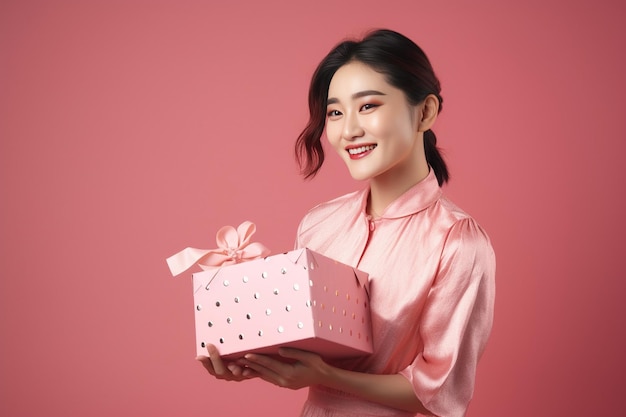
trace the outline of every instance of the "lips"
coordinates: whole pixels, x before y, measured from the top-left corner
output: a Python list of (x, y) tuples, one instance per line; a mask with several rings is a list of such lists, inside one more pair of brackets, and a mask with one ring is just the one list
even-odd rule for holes
[(376, 143), (371, 145), (366, 145), (349, 148), (347, 150), (351, 159), (359, 159), (369, 154), (372, 150), (376, 148), (377, 147)]

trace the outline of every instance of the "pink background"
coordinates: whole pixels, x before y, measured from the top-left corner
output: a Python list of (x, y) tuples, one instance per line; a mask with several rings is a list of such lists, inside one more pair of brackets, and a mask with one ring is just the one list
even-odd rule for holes
[(187, 246), (212, 249), (217, 228), (249, 219), (258, 224), (257, 238), (276, 252), (291, 249), (299, 219), (312, 205), (359, 187), (334, 156), (314, 182), (300, 180), (292, 156), (292, 143), (306, 121), (307, 84), (317, 62), (338, 40), (373, 27), (391, 27), (413, 38), (427, 51), (443, 83), (444, 109), (436, 129), (454, 177), (446, 192), (489, 231), (498, 255), (496, 328), (479, 369), (476, 394), (468, 416), (510, 416), (623, 415), (626, 241), (625, 212), (626, 99), (625, 8), (622, 1), (321, 1), (37, 1), (1, 0), (0, 13), (0, 416), (196, 416), (257, 415), (266, 408), (271, 416), (294, 416), (306, 391), (287, 391), (255, 381), (238, 384), (211, 380), (195, 360), (190, 276), (171, 278), (164, 259)]

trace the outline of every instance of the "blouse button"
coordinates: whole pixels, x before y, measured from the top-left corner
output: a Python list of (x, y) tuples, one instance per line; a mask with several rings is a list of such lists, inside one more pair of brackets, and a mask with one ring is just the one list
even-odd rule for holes
[(369, 222), (369, 227), (370, 231), (374, 231), (375, 227), (375, 223), (372, 221)]

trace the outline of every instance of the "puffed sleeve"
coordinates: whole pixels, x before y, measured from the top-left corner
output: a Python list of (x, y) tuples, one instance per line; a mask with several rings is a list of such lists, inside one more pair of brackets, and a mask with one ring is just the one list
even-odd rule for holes
[(464, 416), (473, 394), (477, 363), (484, 349), (492, 327), (495, 293), (495, 256), (488, 237), (472, 218), (458, 220), (449, 231), (442, 253), (438, 272), (425, 304), (419, 328), (420, 336), (423, 341), (423, 349), (411, 364), (401, 372), (412, 384), (416, 394), (426, 408), (436, 415), (449, 417)]

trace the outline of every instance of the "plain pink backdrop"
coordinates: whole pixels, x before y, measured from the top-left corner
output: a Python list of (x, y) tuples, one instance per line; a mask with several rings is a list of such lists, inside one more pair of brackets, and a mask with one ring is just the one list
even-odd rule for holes
[(406, 34), (426, 49), (443, 83), (444, 107), (436, 129), (453, 175), (446, 192), (488, 230), (498, 254), (496, 321), (493, 335), (481, 364), (469, 417), (601, 415), (623, 416), (626, 242), (625, 211), (626, 102), (625, 9), (622, 1), (334, 1), (67, 1), (1, 0), (0, 11), (0, 416), (223, 416), (252, 415), (295, 416), (306, 391), (286, 391), (255, 380), (240, 384), (211, 380), (195, 360), (190, 277), (171, 278), (164, 259), (187, 246), (212, 249), (217, 228), (249, 219), (258, 224), (257, 238), (276, 252), (292, 249), (298, 221), (312, 205), (363, 185), (353, 182), (337, 158), (331, 157), (317, 179), (303, 183), (292, 158), (292, 143), (306, 121), (306, 96), (309, 78), (322, 56), (339, 40), (374, 27), (390, 27)]

